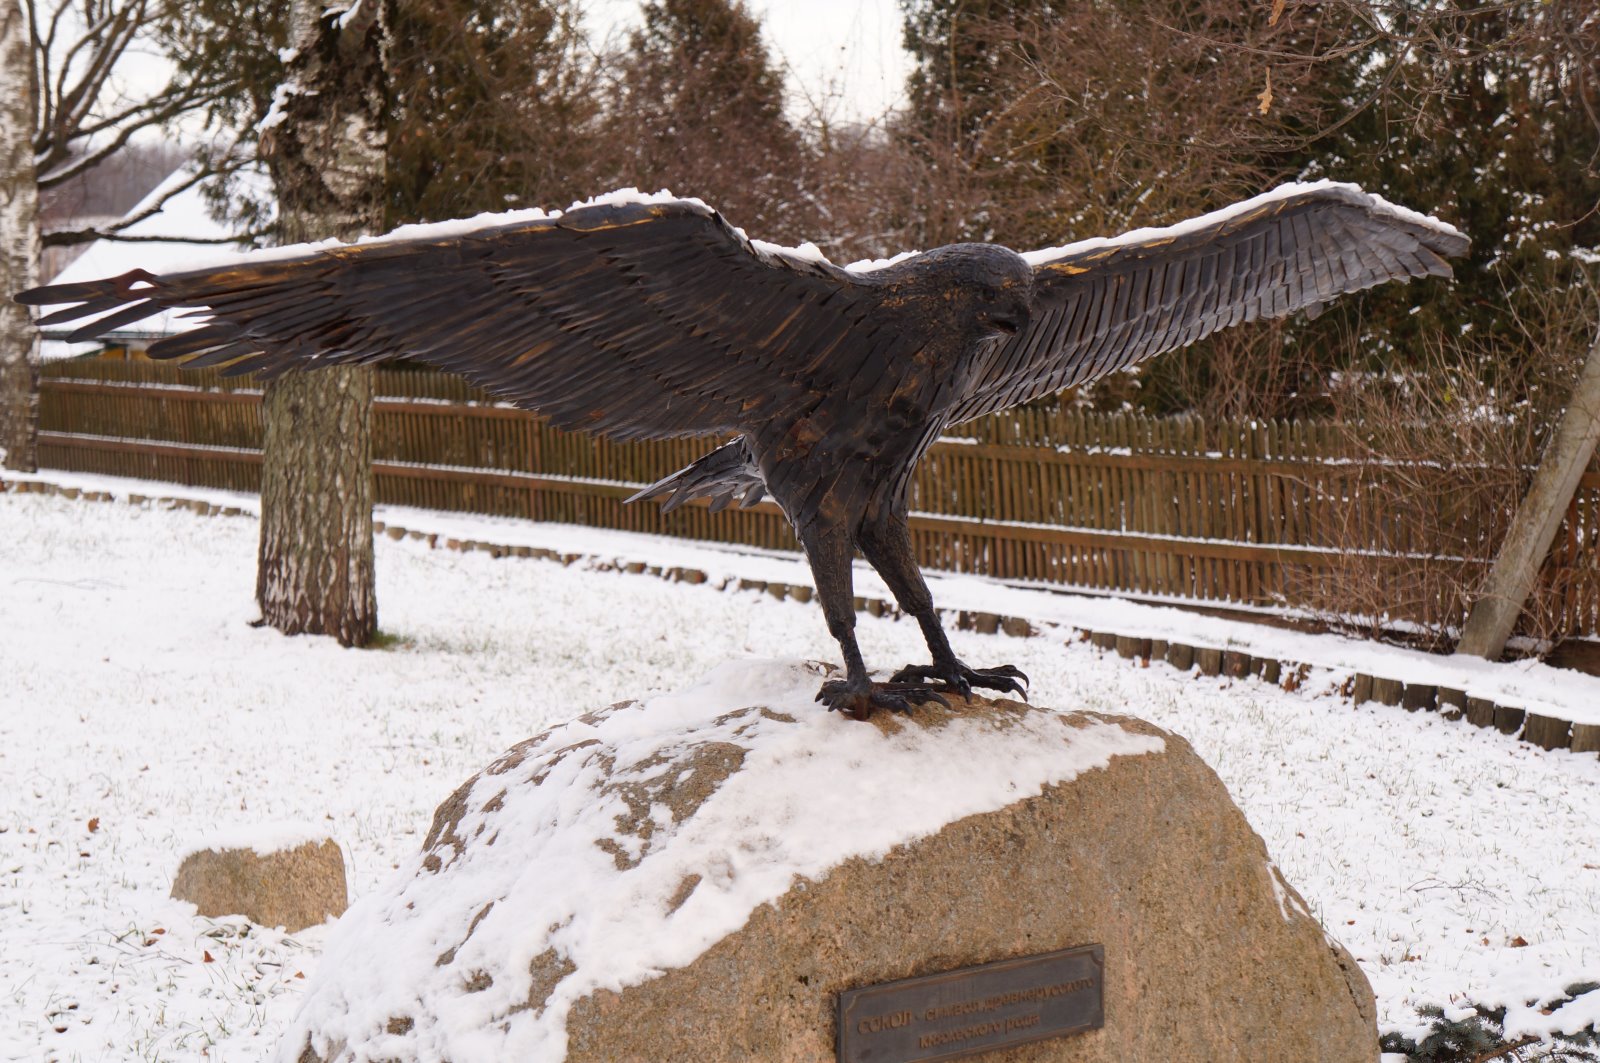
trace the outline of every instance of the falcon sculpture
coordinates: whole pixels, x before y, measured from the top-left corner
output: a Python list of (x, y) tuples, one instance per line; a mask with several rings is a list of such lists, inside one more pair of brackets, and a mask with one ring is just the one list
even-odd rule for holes
[[(1023, 694), (1026, 678), (1016, 667), (972, 668), (954, 655), (915, 559), (908, 527), (908, 492), (915, 464), (946, 428), (1081, 384), (1236, 324), (1320, 309), (1333, 297), (1393, 280), (1452, 275), (1446, 259), (1466, 252), (1469, 240), (1452, 227), (1342, 183), (1293, 184), (1179, 225), (1022, 254), (994, 244), (958, 244), (877, 263), (837, 267), (810, 246), (792, 250), (750, 239), (700, 200), (622, 192), (552, 213), (528, 211), (401, 229), (379, 238), (269, 249), (208, 267), (158, 275), (139, 270), (99, 281), (34, 288), (16, 297), (26, 305), (71, 304), (40, 319), (40, 325), (87, 319), (72, 339), (89, 338), (167, 309), (186, 308), (207, 319), (200, 328), (152, 344), (150, 356), (263, 376), (322, 365), (408, 359), (448, 370), (564, 428), (624, 439), (732, 435), (731, 441), (633, 497), (664, 497), (667, 509), (703, 497), (715, 508), (771, 497), (791, 521), (808, 559), (827, 624), (844, 656), (844, 678), (824, 682), (817, 700), (858, 717), (986, 688)], [(852, 561), (858, 549), (925, 635), (932, 659), (874, 683), (854, 639)]]

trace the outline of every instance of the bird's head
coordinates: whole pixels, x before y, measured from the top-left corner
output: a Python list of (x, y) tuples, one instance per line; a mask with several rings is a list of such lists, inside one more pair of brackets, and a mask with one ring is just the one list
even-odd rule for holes
[(1028, 324), (1032, 314), (1033, 298), (1031, 268), (1022, 277), (1009, 277), (985, 284), (980, 293), (981, 302), (978, 312), (979, 324), (988, 331), (1007, 336), (1018, 334)]
[(1006, 247), (992, 244), (959, 244), (938, 249), (930, 254), (950, 291), (965, 307), (966, 312), (983, 334), (994, 336), (1013, 336), (1027, 326), (1031, 316), (1033, 300), (1033, 270), (1021, 257)]

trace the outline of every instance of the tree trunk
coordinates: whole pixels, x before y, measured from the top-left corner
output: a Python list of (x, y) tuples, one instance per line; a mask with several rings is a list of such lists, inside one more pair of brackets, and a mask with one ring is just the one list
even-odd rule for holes
[(0, 466), (29, 473), (37, 468), (36, 440), (38, 407), (38, 333), (26, 308), (12, 301), (13, 294), (35, 284), (39, 253), (38, 198), (32, 141), (33, 137), (36, 84), (30, 36), (21, 0), (0, 0)]
[(373, 557), (370, 415), (372, 399), (372, 370), (341, 367), (288, 375), (268, 385), (264, 404), (265, 426), (257, 595), (264, 621), (285, 634), (307, 633), (333, 635), (344, 646), (366, 645), (376, 629)]
[[(334, 635), (343, 646), (365, 645), (376, 631), (372, 529), (371, 414), (374, 375), (367, 367), (338, 367), (285, 375), (266, 387), (257, 596), (264, 622), (287, 634), (310, 633)], [(291, 17), (292, 71), (274, 106), (277, 113), (263, 141), (263, 154), (275, 181), (283, 240), (289, 243), (332, 237), (350, 239), (382, 230), (385, 141), (387, 21), (381, 0), (354, 0), (346, 11), (325, 12), (322, 0), (296, 0)]]
[(1600, 440), (1600, 335), (1590, 349), (1571, 398), (1543, 455), (1528, 492), (1516, 512), (1482, 594), (1468, 616), (1456, 652), (1499, 660), (1538, 578), (1539, 573), (1574, 494)]

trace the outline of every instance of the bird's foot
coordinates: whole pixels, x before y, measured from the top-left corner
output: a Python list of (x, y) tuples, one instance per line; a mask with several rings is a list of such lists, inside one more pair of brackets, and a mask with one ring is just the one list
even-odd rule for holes
[(970, 695), (974, 687), (990, 689), (1006, 693), (1014, 693), (1027, 701), (1026, 685), (1029, 681), (1025, 673), (1013, 666), (1005, 665), (990, 669), (974, 669), (955, 659), (943, 664), (936, 663), (926, 666), (906, 666), (891, 676), (894, 683), (934, 680), (941, 680), (946, 686), (939, 689), (966, 697)]
[(894, 681), (886, 683), (853, 683), (847, 680), (833, 680), (823, 684), (815, 699), (832, 711), (837, 710), (858, 720), (867, 720), (875, 708), (908, 713), (917, 705), (935, 701), (949, 708), (949, 703), (939, 690), (926, 684)]

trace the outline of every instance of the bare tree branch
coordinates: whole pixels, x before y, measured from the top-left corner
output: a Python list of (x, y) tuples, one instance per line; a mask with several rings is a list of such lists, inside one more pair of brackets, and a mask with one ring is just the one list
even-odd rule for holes
[(108, 143), (74, 158), (55, 169), (39, 173), (38, 182), (40, 189), (54, 187), (96, 166), (125, 146), (138, 131), (144, 128), (161, 125), (190, 109), (191, 105), (180, 96), (166, 99), (161, 109), (153, 113), (144, 121), (123, 127)]
[[(41, 0), (23, 0), (30, 24), (39, 93), (34, 140), (35, 162), (41, 187), (56, 186), (91, 169), (127, 145), (137, 131), (166, 124), (181, 115), (213, 105), (236, 86), (226, 77), (175, 76), (162, 88), (140, 99), (108, 99), (117, 67), (135, 41), (159, 19), (171, 18), (174, 8), (168, 0), (58, 0), (45, 15)], [(81, 23), (81, 31), (67, 35), (74, 23)]]
[(165, 235), (129, 234), (110, 229), (89, 228), (69, 231), (60, 231), (43, 234), (41, 238), (43, 246), (67, 246), (104, 240), (129, 243), (148, 242), (182, 243), (200, 245), (256, 244), (271, 235), (271, 229), (251, 230), (237, 235), (214, 237), (200, 237), (184, 235)]
[(60, 60), (60, 66), (53, 85), (41, 84), (41, 90), (53, 94), (58, 116), (70, 111), (73, 101), (81, 95), (88, 74), (80, 76), (76, 85), (69, 87), (68, 80), (72, 74), (73, 64), (81, 51), (89, 50), (91, 57), (89, 64), (91, 73), (109, 49), (109, 42), (115, 39), (116, 18), (117, 12), (113, 11), (87, 26), (75, 42), (71, 44)]
[[(134, 12), (143, 12), (143, 3), (122, 8), (118, 17), (108, 22), (104, 35), (100, 37), (89, 67), (69, 93), (61, 98), (57, 103), (58, 123), (63, 133), (69, 134), (84, 122), (99, 99), (117, 63), (137, 33), (140, 23)], [(66, 76), (65, 67), (61, 76)]]
[[(102, 118), (81, 125), (74, 136), (74, 140), (90, 137), (130, 121), (140, 121), (143, 125), (149, 116), (172, 102), (163, 94), (129, 106), (120, 111), (110, 113)], [(185, 85), (182, 93), (186, 108), (201, 106), (219, 98), (229, 87), (222, 83), (195, 84)]]

